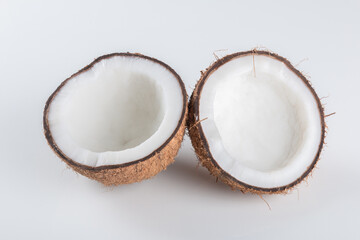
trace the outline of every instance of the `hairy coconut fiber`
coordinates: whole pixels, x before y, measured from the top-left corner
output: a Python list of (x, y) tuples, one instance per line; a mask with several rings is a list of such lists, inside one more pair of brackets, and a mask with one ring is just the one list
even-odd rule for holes
[(127, 184), (141, 181), (152, 177), (156, 175), (167, 168), (167, 166), (174, 162), (174, 159), (180, 149), (185, 130), (185, 119), (184, 117), (176, 134), (171, 139), (169, 142), (164, 144), (163, 148), (159, 149), (146, 158), (125, 164), (114, 166), (90, 167), (78, 164), (65, 156), (59, 149), (55, 149), (53, 143), (48, 140), (49, 145), (54, 151), (67, 165), (80, 174), (100, 182), (107, 186), (112, 185)]

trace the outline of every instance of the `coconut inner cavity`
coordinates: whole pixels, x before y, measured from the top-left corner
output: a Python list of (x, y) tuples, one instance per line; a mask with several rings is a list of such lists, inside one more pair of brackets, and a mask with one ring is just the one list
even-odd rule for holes
[(115, 151), (123, 150), (134, 147), (140, 144), (150, 137), (158, 128), (164, 116), (164, 111), (162, 90), (151, 77), (134, 72), (113, 71), (115, 72), (104, 72), (99, 77), (102, 81), (92, 81), (77, 90), (72, 99), (66, 114), (66, 123), (69, 133), (80, 146), (94, 152)]
[(255, 78), (253, 72), (249, 72), (246, 74), (230, 76), (219, 84), (214, 101), (214, 120), (222, 141), (224, 147), (231, 157), (245, 166), (261, 171), (269, 171), (278, 169), (286, 165), (292, 158), (298, 149), (301, 141), (306, 121), (302, 116), (303, 109), (302, 105), (298, 100), (295, 94), (284, 84), (276, 80), (276, 76), (259, 72)]

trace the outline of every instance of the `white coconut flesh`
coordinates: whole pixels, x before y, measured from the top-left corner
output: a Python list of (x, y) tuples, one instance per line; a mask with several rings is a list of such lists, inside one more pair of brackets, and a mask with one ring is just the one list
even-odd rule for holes
[(56, 144), (65, 155), (77, 163), (93, 167), (108, 165), (114, 165), (126, 163), (146, 157), (165, 143), (174, 132), (177, 127), (183, 111), (183, 96), (180, 84), (175, 76), (167, 68), (153, 61), (138, 57), (130, 56), (115, 56), (100, 61), (88, 70), (72, 78), (62, 87), (53, 100), (49, 108), (48, 121), (52, 136)]
[(254, 57), (250, 55), (236, 58), (226, 63), (211, 73), (203, 87), (201, 94), (199, 110), (199, 119), (207, 119), (200, 123), (208, 143), (210, 153), (219, 166), (234, 178), (248, 185), (263, 188), (272, 188), (285, 186), (297, 180), (305, 172), (315, 159), (321, 140), (321, 118), (316, 99), (303, 81), (282, 62), (269, 56), (258, 55)]

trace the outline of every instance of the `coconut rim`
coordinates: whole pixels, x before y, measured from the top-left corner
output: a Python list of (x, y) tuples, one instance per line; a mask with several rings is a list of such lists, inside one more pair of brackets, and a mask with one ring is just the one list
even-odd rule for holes
[[(181, 78), (170, 66), (163, 62), (155, 58), (150, 57), (139, 53), (134, 53), (126, 52), (124, 53), (113, 53), (104, 55), (97, 58), (92, 62), (69, 77), (62, 82), (50, 96), (46, 102), (43, 113), (43, 124), (44, 134), (47, 141), (52, 150), (62, 159), (67, 163), (74, 166), (87, 170), (97, 171), (104, 170), (126, 167), (132, 165), (145, 161), (149, 159), (162, 151), (165, 146), (175, 137), (181, 126), (186, 116), (185, 115), (187, 107), (187, 95), (186, 91), (185, 86)], [(69, 81), (73, 78), (89, 70), (97, 63), (103, 60), (111, 58), (117, 56), (128, 57), (141, 58), (155, 63), (160, 65), (170, 72), (175, 77), (178, 82), (181, 89), (183, 100), (183, 105), (181, 115), (176, 127), (170, 136), (163, 144), (148, 155), (142, 158), (132, 161), (126, 163), (110, 165), (105, 165), (96, 167), (92, 167), (87, 165), (81, 164), (73, 160), (63, 153), (56, 143), (52, 136), (48, 120), (49, 109), (51, 104), (53, 100), (57, 94), (62, 88)]]
[[(226, 178), (249, 189), (260, 192), (267, 192), (269, 193), (280, 192), (293, 187), (304, 180), (314, 168), (319, 159), (323, 147), (325, 136), (325, 126), (326, 128), (324, 111), (320, 99), (306, 77), (289, 62), (286, 58), (282, 57), (275, 53), (268, 51), (255, 49), (250, 51), (238, 52), (224, 56), (226, 57), (218, 59), (208, 68), (203, 72), (201, 74), (198, 84), (191, 97), (191, 104), (193, 108), (194, 119), (197, 121), (196, 127), (199, 132), (200, 139), (208, 157), (214, 166), (221, 171), (221, 176)], [(240, 181), (221, 168), (212, 155), (205, 135), (203, 131), (199, 117), (199, 109), (202, 90), (209, 76), (219, 68), (226, 63), (237, 58), (244, 57), (251, 55), (262, 55), (270, 57), (283, 63), (287, 68), (298, 76), (308, 88), (312, 94), (317, 104), (320, 116), (321, 126), (321, 140), (316, 154), (314, 159), (305, 172), (296, 180), (286, 185), (280, 187), (268, 188), (257, 187)]]

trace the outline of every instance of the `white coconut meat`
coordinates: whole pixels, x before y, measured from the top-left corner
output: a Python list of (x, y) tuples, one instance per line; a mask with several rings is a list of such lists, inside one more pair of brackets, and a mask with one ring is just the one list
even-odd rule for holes
[(249, 55), (235, 58), (221, 66), (210, 74), (203, 87), (199, 104), (199, 119), (207, 119), (200, 123), (208, 143), (210, 153), (219, 166), (230, 175), (239, 181), (249, 185), (261, 188), (274, 188), (288, 185), (295, 181), (303, 175), (314, 160), (318, 151), (321, 140), (321, 118), (317, 102), (311, 91), (300, 78), (281, 61), (266, 55)]
[(96, 63), (92, 68), (73, 77), (61, 88), (52, 101), (49, 109), (48, 118), (51, 134), (56, 144), (66, 156), (78, 163), (92, 167), (121, 164), (126, 163), (146, 157), (165, 143), (174, 132), (179, 123), (184, 106), (181, 87), (175, 75), (166, 68), (158, 63), (147, 59), (133, 56), (113, 56)]

